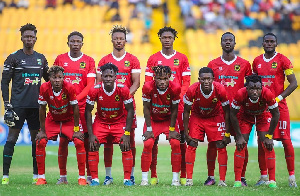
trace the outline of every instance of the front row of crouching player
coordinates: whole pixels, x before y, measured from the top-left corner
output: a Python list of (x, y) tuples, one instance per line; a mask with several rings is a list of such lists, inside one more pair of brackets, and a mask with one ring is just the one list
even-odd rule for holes
[[(230, 142), (229, 125), (230, 119), (236, 133), (236, 150), (234, 156), (235, 187), (242, 187), (241, 175), (244, 165), (245, 151), (252, 127), (255, 123), (259, 141), (262, 142), (270, 180), (269, 187), (276, 188), (275, 173), (275, 153), (273, 147), (272, 135), (277, 125), (279, 117), (278, 105), (271, 91), (262, 86), (261, 78), (257, 75), (247, 76), (245, 87), (238, 91), (230, 107), (225, 88), (219, 83), (214, 81), (214, 74), (211, 68), (205, 67), (199, 70), (199, 81), (190, 86), (184, 97), (184, 113), (183, 118), (185, 135), (188, 146), (186, 153), (186, 161), (187, 177), (186, 186), (193, 186), (193, 171), (198, 143), (203, 141), (205, 134), (209, 142), (215, 142), (217, 146), (220, 178), (218, 186), (226, 186), (225, 179), (227, 168), (227, 154), (226, 147)], [(99, 185), (98, 173), (99, 153), (100, 144), (106, 143), (108, 139), (119, 145), (121, 150), (124, 173), (124, 186), (131, 186), (135, 184), (130, 180), (133, 159), (130, 147), (130, 133), (134, 114), (133, 99), (128, 88), (121, 84), (116, 83), (116, 75), (118, 68), (110, 63), (101, 66), (101, 82), (97, 84), (89, 91), (85, 113), (89, 139), (88, 161), (92, 179), (91, 186)], [(49, 69), (49, 82), (44, 83), (41, 87), (39, 98), (40, 110), (39, 114), (41, 129), (36, 138), (37, 142), (36, 156), (39, 175), (37, 185), (46, 184), (45, 173), (45, 149), (48, 139), (56, 139), (58, 134), (63, 134), (75, 143), (79, 173), (78, 185), (86, 185), (85, 170), (86, 156), (84, 146), (84, 135), (80, 127), (79, 110), (75, 91), (72, 85), (64, 81), (63, 68), (58, 66), (54, 66)], [(140, 185), (148, 185), (148, 174), (152, 159), (152, 149), (155, 141), (160, 134), (164, 133), (168, 139), (171, 146), (171, 162), (173, 175), (172, 186), (180, 186), (179, 175), (181, 163), (180, 137), (177, 119), (178, 107), (180, 100), (180, 87), (169, 80), (172, 70), (167, 66), (158, 65), (154, 69), (155, 76), (153, 81), (146, 82), (142, 88), (145, 121), (143, 138), (144, 146), (141, 158), (142, 180)], [(97, 101), (97, 111), (94, 123), (92, 121), (92, 111)], [(49, 107), (49, 112), (46, 118), (46, 107), (47, 103)]]

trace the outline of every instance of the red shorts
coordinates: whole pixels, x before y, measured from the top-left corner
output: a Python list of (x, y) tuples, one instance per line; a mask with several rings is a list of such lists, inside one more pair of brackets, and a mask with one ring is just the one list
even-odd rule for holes
[(282, 108), (284, 109), (279, 108), (280, 114), (280, 116), (278, 124), (274, 132), (273, 137), (276, 140), (290, 139), (290, 120), (288, 108)]
[[(151, 119), (151, 125), (152, 129), (155, 139), (161, 134), (162, 134), (162, 133), (166, 135), (166, 139), (167, 137), (168, 139), (169, 133), (170, 120), (164, 121), (152, 121)], [(178, 124), (176, 121), (175, 127), (175, 131), (178, 132), (179, 132), (179, 129)], [(147, 127), (145, 123), (144, 126), (143, 132), (145, 132), (147, 129)]]
[(223, 139), (225, 131), (225, 121), (223, 116), (221, 115), (216, 116), (209, 118), (202, 118), (198, 117), (195, 115), (191, 115), (189, 121), (189, 134), (192, 138), (197, 139), (200, 141), (204, 141), (204, 137), (206, 133), (208, 142), (218, 141)]
[[(50, 119), (47, 117), (45, 121), (45, 126), (47, 138), (50, 140), (53, 138), (56, 138), (58, 134), (63, 134), (70, 140), (72, 140), (73, 135), (74, 131), (74, 121), (73, 119), (69, 121), (54, 121)], [(80, 127), (80, 131), (83, 131), (81, 124), (78, 126)]]
[(120, 142), (120, 138), (124, 135), (125, 123), (112, 124), (112, 125), (100, 123), (97, 121), (96, 120), (93, 124), (93, 133), (97, 138), (99, 141), (99, 143), (107, 143), (107, 142), (109, 138), (111, 142), (115, 144)]
[[(267, 132), (269, 131), (270, 123), (272, 115), (268, 112), (266, 115), (262, 116), (258, 116), (254, 118), (252, 117), (254, 116), (238, 116), (238, 118), (240, 129), (242, 134), (250, 134), (253, 126), (254, 125), (256, 124), (256, 131), (263, 132)], [(254, 120), (249, 120), (249, 119), (253, 119)]]

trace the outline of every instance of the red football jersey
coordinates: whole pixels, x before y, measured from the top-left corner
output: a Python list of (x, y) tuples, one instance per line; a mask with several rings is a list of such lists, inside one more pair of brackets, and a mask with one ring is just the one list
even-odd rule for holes
[[(263, 54), (255, 58), (253, 62), (253, 72), (256, 73), (262, 77), (262, 80), (263, 86), (269, 88), (275, 96), (277, 96), (281, 94), (284, 90), (285, 75), (284, 71), (288, 69), (292, 69), (294, 67), (293, 66), (290, 60), (285, 56), (279, 53), (276, 53), (272, 58), (268, 59), (265, 58)], [(286, 103), (285, 99), (280, 102), (282, 102)]]
[[(95, 66), (95, 62), (93, 58), (84, 54), (77, 58), (72, 58), (68, 52), (57, 56), (56, 61), (55, 59), (54, 65), (57, 65), (62, 67), (66, 70), (64, 70), (65, 81), (72, 83), (75, 87), (77, 95), (79, 95), (83, 89), (87, 86), (87, 78), (90, 77), (96, 77)], [(80, 105), (85, 103), (85, 99), (81, 99), (84, 100)]]
[(130, 94), (130, 92), (128, 88), (124, 85), (115, 83), (114, 90), (111, 92), (107, 92), (104, 88), (103, 84), (101, 83), (100, 83), (96, 85), (89, 91), (86, 102), (91, 105), (94, 105), (96, 101), (97, 103), (97, 108), (96, 119), (94, 120), (98, 120), (101, 122), (99, 123), (108, 124), (112, 124), (125, 123), (126, 121), (126, 117), (124, 114), (124, 104), (127, 104), (132, 102), (133, 100)]
[(244, 82), (245, 76), (251, 75), (252, 73), (251, 68), (251, 64), (246, 60), (238, 56), (234, 56), (236, 57), (231, 61), (226, 61), (221, 57), (219, 57), (209, 62), (208, 67), (212, 69), (214, 73), (215, 81), (219, 82), (219, 83), (223, 84), (227, 92), (227, 96), (231, 102), (234, 97), (234, 96), (238, 90), (244, 87)]
[(148, 60), (146, 70), (144, 75), (153, 77), (154, 76), (154, 72), (152, 68), (153, 67), (159, 65), (169, 66), (170, 67), (172, 71), (172, 76), (171, 74), (170, 80), (176, 83), (181, 87), (182, 85), (182, 77), (185, 76), (189, 75), (190, 77), (191, 73), (189, 63), (187, 57), (183, 54), (176, 51), (172, 55), (168, 56), (164, 55), (161, 50), (151, 56)]
[(256, 101), (252, 101), (249, 97), (247, 92), (246, 87), (244, 87), (237, 92), (232, 103), (231, 102), (231, 107), (235, 109), (241, 109), (240, 114), (242, 114), (248, 116), (256, 116), (261, 115), (265, 112), (267, 112), (267, 109), (273, 109), (277, 107), (278, 107), (278, 103), (276, 102), (274, 94), (267, 88), (265, 87), (262, 88), (261, 96)]
[(118, 67), (119, 71), (117, 74), (117, 82), (125, 85), (129, 88), (131, 87), (133, 83), (132, 78), (132, 73), (141, 73), (140, 63), (138, 59), (133, 55), (127, 52), (125, 52), (125, 53), (122, 57), (118, 58), (113, 55), (113, 53), (107, 55), (100, 60), (98, 64), (97, 73), (101, 73), (100, 67), (105, 64), (108, 63), (112, 63)]
[(151, 106), (150, 109), (151, 115), (151, 119), (154, 121), (162, 121), (169, 120), (171, 115), (171, 110), (172, 104), (178, 104), (180, 101), (180, 86), (173, 82), (169, 81), (169, 86), (165, 91), (161, 91), (157, 89), (156, 85), (154, 80), (145, 83), (142, 90), (142, 97), (143, 101), (145, 101), (150, 102)]
[(63, 86), (62, 90), (58, 93), (53, 92), (52, 86), (50, 82), (51, 81), (44, 83), (43, 83), (40, 88), (40, 92), (38, 102), (41, 105), (47, 105), (48, 103), (49, 111), (47, 117), (54, 121), (67, 121), (71, 119), (73, 119), (73, 107), (72, 105), (78, 104), (77, 100), (76, 99), (76, 92), (74, 86), (69, 83), (65, 81), (63, 82)]
[(228, 100), (224, 86), (219, 83), (214, 81), (212, 85), (212, 90), (210, 94), (209, 95), (205, 95), (201, 89), (201, 83), (197, 82), (190, 86), (187, 92), (183, 97), (184, 103), (188, 105), (192, 105), (192, 115), (195, 114), (202, 118), (207, 118), (211, 117), (216, 116), (223, 112), (222, 106), (225, 106), (229, 104), (229, 100)]

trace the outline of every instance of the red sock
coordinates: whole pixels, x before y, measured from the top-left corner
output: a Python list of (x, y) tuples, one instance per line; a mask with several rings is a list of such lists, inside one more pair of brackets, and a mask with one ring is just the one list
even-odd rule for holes
[(198, 148), (194, 147), (188, 145), (187, 147), (186, 154), (186, 167), (187, 175), (187, 179), (192, 179), (193, 175), (194, 161), (195, 163), (196, 153), (196, 149)]
[(214, 176), (215, 164), (216, 159), (217, 157), (217, 153), (216, 142), (210, 142), (208, 143), (207, 154), (207, 164), (208, 172), (208, 176)]
[(47, 140), (44, 138), (42, 139), (38, 142), (36, 142), (36, 158), (38, 170), (38, 174), (41, 175), (45, 174), (45, 162), (46, 154), (45, 149), (47, 144)]
[(258, 143), (258, 161), (261, 175), (266, 175), (268, 174), (267, 170), (267, 166), (265, 156), (264, 150), (261, 142), (259, 140)]
[(246, 170), (248, 161), (248, 155), (249, 157), (248, 152), (247, 146), (245, 146), (245, 158), (243, 167), (241, 175), (241, 177), (245, 177)]
[(152, 150), (152, 161), (150, 166), (151, 172), (151, 178), (157, 178), (157, 173), (156, 169), (157, 163), (158, 147), (158, 146), (159, 145), (154, 143)]
[(91, 176), (91, 174), (89, 168), (88, 159), (89, 145), (89, 138), (85, 137), (84, 141), (84, 145), (86, 154), (86, 170), (87, 176)]
[(68, 138), (64, 137), (60, 137), (59, 147), (58, 152), (58, 163), (60, 171), (60, 175), (67, 175), (67, 168), (66, 170), (67, 163), (68, 149), (68, 145), (69, 141)]
[(145, 141), (144, 142), (144, 147), (141, 157), (141, 168), (142, 172), (147, 172), (149, 171), (152, 159), (152, 149), (154, 144), (154, 140), (155, 139), (151, 138)]
[(99, 152), (97, 151), (91, 152), (93, 151), (89, 151), (88, 154), (88, 161), (91, 174), (93, 180), (94, 179), (98, 179), (98, 172), (99, 156)]
[(237, 150), (237, 147), (234, 154), (234, 167), (235, 177), (235, 181), (241, 181), (241, 175), (244, 163), (245, 155), (245, 148), (244, 148), (240, 151)]
[(275, 181), (275, 163), (276, 161), (274, 147), (271, 152), (263, 146), (263, 148), (265, 155), (268, 171), (269, 177), (270, 182), (271, 180)]
[(186, 178), (186, 170), (185, 155), (187, 146), (186, 143), (182, 143), (180, 144), (181, 156), (181, 173), (180, 178)]
[(135, 159), (136, 155), (135, 140), (135, 129), (133, 129), (131, 130), (130, 139), (130, 143), (133, 159), (133, 163), (132, 167), (135, 167)]
[(295, 160), (294, 148), (290, 139), (284, 139), (286, 140), (282, 140), (283, 147), (284, 147), (286, 163), (287, 163), (287, 167), (289, 174), (290, 175), (294, 175), (295, 173), (295, 165), (294, 165), (295, 163), (294, 158)]
[(74, 142), (76, 150), (77, 161), (78, 165), (79, 175), (81, 176), (85, 176), (85, 171), (86, 155), (86, 150), (85, 152), (84, 142), (76, 138), (74, 138), (73, 142)]
[(112, 167), (112, 163), (113, 151), (113, 145), (111, 141), (109, 141), (105, 144), (104, 145), (104, 163), (105, 167)]
[(228, 159), (227, 152), (226, 148), (217, 148), (218, 153), (218, 157), (219, 169), (220, 180), (225, 181), (226, 174), (227, 168), (227, 161)]
[(172, 172), (180, 172), (181, 166), (181, 156), (180, 145), (180, 141), (176, 139), (173, 139), (169, 140), (169, 142), (171, 146), (171, 158)]
[(129, 151), (122, 152), (122, 159), (124, 174), (124, 179), (130, 179), (132, 169), (133, 159), (131, 150)]

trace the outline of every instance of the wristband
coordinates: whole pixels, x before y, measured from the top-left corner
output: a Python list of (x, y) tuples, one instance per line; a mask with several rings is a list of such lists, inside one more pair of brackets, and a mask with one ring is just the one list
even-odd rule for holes
[(175, 127), (169, 127), (169, 131), (175, 131)]
[(225, 133), (225, 137), (229, 137), (228, 138), (230, 137), (230, 133)]
[(79, 132), (79, 126), (74, 126), (74, 132)]
[(267, 134), (264, 136), (269, 139), (272, 139), (273, 137), (273, 135)]
[(124, 135), (129, 136), (130, 136), (130, 132), (129, 131), (125, 131), (124, 134)]
[(147, 127), (146, 131), (147, 130), (149, 132), (153, 131), (152, 130), (152, 127)]
[(278, 104), (282, 99), (283, 101), (283, 97), (280, 95), (275, 98), (275, 99)]

